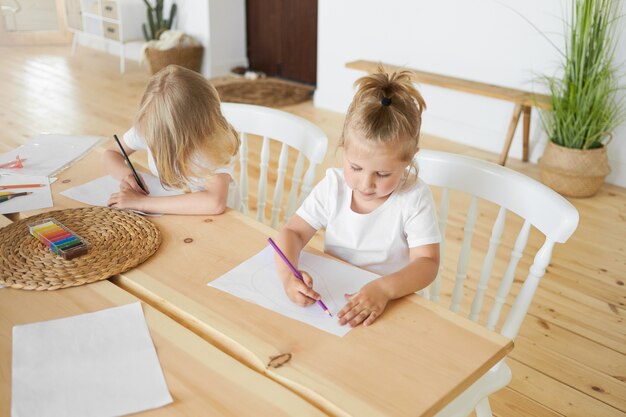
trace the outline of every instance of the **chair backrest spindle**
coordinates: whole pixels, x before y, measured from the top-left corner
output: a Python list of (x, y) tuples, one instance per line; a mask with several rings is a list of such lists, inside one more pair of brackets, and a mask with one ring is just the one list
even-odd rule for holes
[(529, 269), (529, 273), (505, 321), (500, 333), (505, 336), (514, 339), (516, 336), (527, 312), (540, 280), (543, 276), (551, 258), (554, 242), (547, 238), (535, 257), (533, 263)]
[(304, 162), (304, 154), (300, 152), (296, 162), (291, 180), (291, 186), (287, 202), (285, 215), (287, 219), (294, 213), (297, 208), (296, 206), (297, 202), (297, 193), (300, 188), (302, 173)]
[(515, 276), (515, 272), (520, 259), (526, 246), (531, 225), (529, 221), (525, 221), (516, 239), (509, 263), (501, 281), (491, 310), (489, 314), (486, 326), (489, 330), (494, 330), (500, 317), (500, 313), (503, 306), (509, 293)]
[(470, 205), (467, 214), (464, 230), (464, 236), (460, 254), (458, 261), (454, 287), (450, 309), (455, 312), (458, 312), (460, 306), (460, 302), (463, 296), (464, 290), (464, 283), (467, 276), (467, 269), (469, 262), (471, 245), (477, 213), (477, 197), (472, 194)]
[(302, 191), (299, 198), (298, 202), (298, 206), (302, 203), (304, 199), (310, 192), (312, 190), (315, 177), (315, 168), (313, 165), (309, 165), (304, 175), (302, 186)]
[(494, 223), (489, 241), (489, 247), (484, 259), (476, 292), (472, 303), (471, 312), (469, 318), (473, 321), (478, 321), (479, 315), (482, 308), (484, 298), (487, 288), (488, 282), (491, 276), (493, 264), (495, 257), (496, 251), (499, 245), (504, 226), (506, 214), (506, 210), (504, 207), (500, 207), (496, 220)]
[(288, 146), (283, 142), (281, 149), (278, 165), (277, 175), (272, 206), (272, 214), (270, 223), (271, 227), (276, 228), (278, 227), (279, 218), (284, 188), (285, 177), (287, 169), (288, 159)]
[(257, 220), (264, 223), (265, 213), (265, 209), (267, 194), (267, 182), (269, 163), (270, 153), (269, 138), (264, 135), (260, 155), (260, 161), (259, 165), (260, 171), (257, 196)]
[(240, 147), (240, 182), (239, 184), (241, 196), (242, 210), (244, 214), (249, 214), (248, 181), (248, 147), (247, 136), (245, 132), (241, 132), (240, 135), (241, 142)]
[(442, 238), (440, 245), (440, 259), (442, 260), (439, 265), (437, 276), (431, 285), (430, 290), (430, 300), (438, 304), (440, 300), (441, 285), (442, 275), (444, 266), (443, 264), (443, 260), (445, 256), (445, 233), (447, 224), (448, 216), (449, 197), (448, 188), (443, 187), (440, 203), (439, 216), (438, 222), (440, 233)]
[[(242, 139), (240, 150), (240, 185), (242, 209), (246, 213), (250, 210), (248, 193), (250, 186), (248, 163), (251, 163), (249, 156), (250, 140), (257, 137), (262, 137), (259, 166), (259, 176), (257, 190), (257, 220), (264, 222), (266, 205), (272, 204), (270, 220), (272, 227), (279, 227), (282, 221), (293, 213), (299, 204), (310, 191), (315, 180), (316, 168), (324, 159), (328, 144), (328, 138), (321, 129), (305, 119), (284, 111), (260, 106), (234, 103), (222, 103), (222, 113), (240, 134)], [(270, 168), (271, 163), (270, 146), (272, 142), (280, 142), (282, 147), (278, 159), (278, 165), (275, 185), (271, 203), (267, 202), (268, 181), (273, 180), (273, 172)], [(285, 212), (286, 217), (281, 216), (281, 208), (288, 169), (289, 147), (299, 152), (291, 180), (291, 185)], [(307, 158), (308, 166), (302, 179), (302, 172)]]

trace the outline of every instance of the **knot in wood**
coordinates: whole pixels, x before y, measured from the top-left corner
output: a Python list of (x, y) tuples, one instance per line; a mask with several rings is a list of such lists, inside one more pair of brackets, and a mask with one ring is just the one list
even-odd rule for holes
[(274, 368), (278, 368), (289, 362), (292, 357), (291, 353), (284, 353), (279, 355), (270, 357), (269, 359), (270, 359), (267, 365), (267, 368), (271, 367)]

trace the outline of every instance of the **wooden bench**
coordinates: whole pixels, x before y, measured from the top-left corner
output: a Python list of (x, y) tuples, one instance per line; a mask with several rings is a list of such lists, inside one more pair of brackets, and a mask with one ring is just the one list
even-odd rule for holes
[(376, 72), (380, 65), (389, 71), (407, 70), (411, 72), (415, 81), (422, 84), (428, 84), (508, 101), (515, 103), (513, 114), (499, 159), (500, 165), (505, 165), (513, 137), (522, 112), (524, 114), (523, 127), (523, 146), (522, 161), (528, 161), (528, 154), (531, 108), (551, 109), (550, 96), (530, 93), (525, 91), (447, 76), (373, 61), (359, 60), (345, 64), (347, 68), (365, 71), (371, 73)]

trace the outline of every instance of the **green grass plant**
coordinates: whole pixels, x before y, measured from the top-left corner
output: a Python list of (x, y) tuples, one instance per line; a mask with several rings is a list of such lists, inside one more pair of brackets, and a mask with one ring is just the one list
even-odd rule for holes
[(611, 136), (611, 131), (626, 119), (626, 113), (623, 101), (618, 98), (620, 89), (619, 80), (614, 63), (614, 55), (616, 44), (616, 30), (620, 9), (620, 0), (572, 0), (571, 21), (566, 29), (567, 36), (561, 76), (543, 77), (551, 95), (552, 110), (542, 113), (542, 122), (550, 140), (561, 146), (577, 149), (590, 149), (602, 147)]

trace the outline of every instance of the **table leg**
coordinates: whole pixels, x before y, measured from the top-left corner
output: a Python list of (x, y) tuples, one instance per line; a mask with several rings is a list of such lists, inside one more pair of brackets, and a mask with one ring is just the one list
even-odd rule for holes
[(522, 110), (522, 106), (520, 104), (516, 104), (514, 110), (505, 141), (500, 157), (499, 162), (500, 165), (504, 166), (506, 162), (511, 144)]
[(527, 106), (523, 106), (523, 139), (522, 160), (526, 163), (529, 159), (529, 135), (530, 125), (531, 111), (531, 107)]
[(74, 56), (75, 54), (77, 44), (78, 40), (78, 33), (74, 32), (73, 35), (72, 45), (71, 50), (71, 55)]

